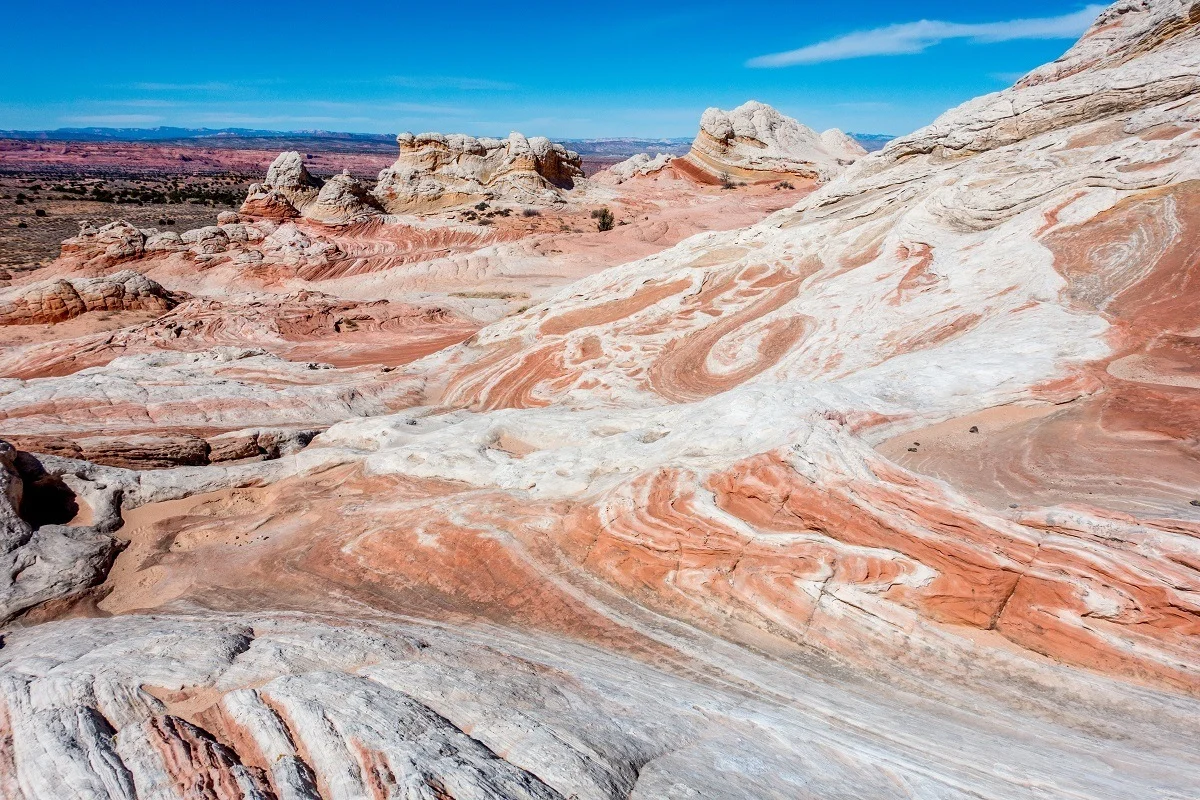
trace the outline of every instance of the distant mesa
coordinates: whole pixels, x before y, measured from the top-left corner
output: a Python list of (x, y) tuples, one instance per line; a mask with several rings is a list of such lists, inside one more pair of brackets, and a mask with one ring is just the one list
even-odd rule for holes
[(669, 166), (674, 175), (707, 184), (717, 184), (725, 182), (762, 183), (789, 180), (824, 183), (839, 175), (845, 168), (867, 154), (867, 150), (854, 138), (835, 128), (819, 133), (762, 102), (750, 101), (731, 111), (709, 108), (702, 115), (699, 132), (687, 154), (675, 159), (661, 153), (652, 158), (649, 154), (639, 154), (610, 168), (600, 182), (619, 184), (636, 176), (653, 174)]

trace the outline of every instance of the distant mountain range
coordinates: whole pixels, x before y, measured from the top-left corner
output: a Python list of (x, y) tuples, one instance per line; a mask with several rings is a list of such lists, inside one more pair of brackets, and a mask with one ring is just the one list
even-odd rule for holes
[[(117, 128), (87, 127), (36, 131), (0, 130), (0, 139), (81, 142), (148, 142), (181, 146), (214, 147), (233, 149), (282, 149), (287, 147), (315, 152), (395, 152), (395, 134), (369, 134), (307, 130), (286, 132), (238, 128), (217, 129), (166, 127), (144, 128)], [(629, 156), (640, 152), (682, 154), (688, 152), (692, 137), (666, 138), (631, 138), (568, 139), (560, 140), (564, 145), (586, 157), (609, 159)], [(880, 150), (892, 137), (887, 135), (851, 133), (868, 151)]]
[(883, 149), (895, 136), (884, 134), (856, 133), (851, 131), (848, 135), (856, 140), (869, 152), (874, 152)]

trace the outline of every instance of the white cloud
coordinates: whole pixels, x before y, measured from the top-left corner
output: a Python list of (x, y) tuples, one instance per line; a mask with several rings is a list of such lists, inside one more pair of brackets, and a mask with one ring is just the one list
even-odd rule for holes
[(185, 92), (228, 91), (233, 88), (230, 84), (218, 82), (192, 83), (139, 82), (131, 85), (135, 89), (146, 91)]
[(1105, 6), (1089, 5), (1080, 11), (1056, 17), (1024, 19), (987, 23), (966, 24), (926, 20), (855, 32), (790, 51), (756, 57), (747, 62), (747, 66), (772, 68), (875, 56), (916, 54), (944, 41), (954, 39), (964, 39), (979, 43), (988, 43), (1027, 39), (1073, 39), (1084, 33)]
[(60, 122), (91, 127), (141, 127), (160, 123), (163, 118), (159, 116), (139, 114), (103, 114), (99, 115), (68, 116), (60, 118)]
[(487, 79), (439, 76), (416, 77), (406, 76), (389, 76), (383, 80), (390, 84), (406, 88), (434, 90), (483, 91), (511, 91), (517, 89), (518, 85), (510, 82)]

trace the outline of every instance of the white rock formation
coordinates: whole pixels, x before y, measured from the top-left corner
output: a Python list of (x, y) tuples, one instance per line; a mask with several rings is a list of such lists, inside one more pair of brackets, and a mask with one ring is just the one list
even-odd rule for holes
[(378, 202), (359, 181), (352, 177), (347, 170), (327, 180), (312, 203), (304, 207), (302, 213), (306, 218), (327, 223), (341, 223), (365, 220), (382, 211)]
[(702, 115), (699, 133), (690, 151), (676, 167), (685, 169), (689, 167), (710, 178), (728, 175), (735, 180), (765, 181), (796, 177), (826, 182), (839, 174), (850, 164), (866, 155), (866, 150), (839, 130), (833, 129), (820, 134), (762, 102), (750, 101), (731, 111), (709, 108)]
[(600, 181), (618, 185), (635, 177), (649, 175), (655, 173), (669, 165), (673, 159), (669, 154), (659, 153), (652, 157), (646, 153), (639, 153), (606, 169), (596, 176)]
[(341, 224), (366, 220), (382, 210), (364, 186), (346, 171), (323, 182), (309, 174), (300, 153), (292, 151), (281, 153), (269, 167), (264, 183), (251, 185), (240, 212), (248, 216), (279, 220), (301, 217), (328, 224)]
[(459, 134), (445, 135), (437, 133), (401, 134), (398, 138), (400, 153), (396, 163), (381, 172), (373, 194), (387, 210), (394, 213), (443, 207), (494, 199), (529, 205), (544, 205), (561, 201), (565, 190), (571, 189), (583, 173), (578, 155), (543, 137), (527, 138), (515, 131), (505, 140), (475, 137)]

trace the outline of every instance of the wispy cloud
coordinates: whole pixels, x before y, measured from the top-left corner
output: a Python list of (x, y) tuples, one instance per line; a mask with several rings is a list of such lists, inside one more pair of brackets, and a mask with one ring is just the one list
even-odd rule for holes
[(519, 88), (517, 84), (509, 82), (479, 78), (474, 78), (439, 76), (390, 76), (383, 79), (383, 82), (397, 86), (416, 89), (474, 91), (511, 91)]
[(137, 82), (131, 85), (132, 88), (143, 91), (163, 92), (228, 91), (234, 87), (230, 84), (219, 82), (185, 83)]
[(402, 102), (365, 102), (327, 101), (305, 101), (299, 104), (308, 107), (333, 111), (356, 110), (389, 111), (422, 116), (433, 116), (437, 115), (456, 116), (471, 113), (468, 109), (452, 106)]
[(68, 116), (60, 118), (61, 122), (74, 125), (101, 127), (137, 127), (151, 125), (161, 122), (163, 118), (159, 116), (140, 114), (103, 114), (99, 115)]
[(1088, 28), (1105, 6), (1089, 5), (1077, 12), (1055, 17), (968, 24), (926, 20), (855, 32), (794, 50), (757, 57), (746, 62), (748, 67), (773, 68), (875, 56), (916, 54), (947, 40), (963, 39), (979, 43), (989, 43), (1028, 39), (1070, 39), (1078, 37)]

